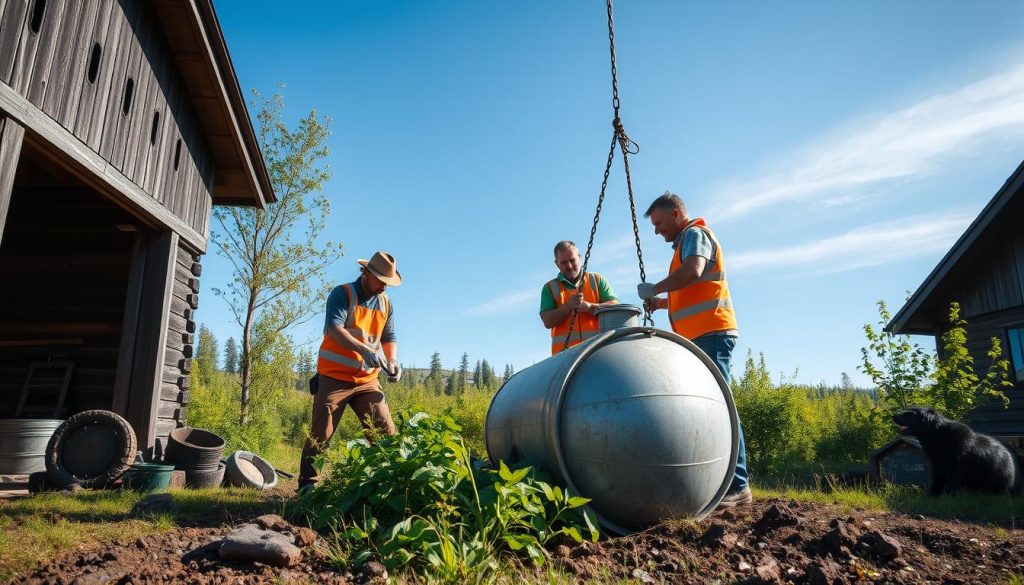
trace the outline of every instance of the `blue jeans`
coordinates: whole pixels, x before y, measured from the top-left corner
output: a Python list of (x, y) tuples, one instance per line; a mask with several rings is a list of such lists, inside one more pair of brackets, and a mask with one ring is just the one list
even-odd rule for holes
[[(730, 384), (731, 358), (738, 338), (734, 335), (718, 333), (710, 333), (698, 337), (691, 341), (696, 345), (716, 363), (726, 382)], [(742, 424), (740, 421), (738, 437), (738, 455), (733, 479), (728, 493), (740, 491), (748, 486), (748, 472), (746, 462), (746, 455), (744, 433)]]

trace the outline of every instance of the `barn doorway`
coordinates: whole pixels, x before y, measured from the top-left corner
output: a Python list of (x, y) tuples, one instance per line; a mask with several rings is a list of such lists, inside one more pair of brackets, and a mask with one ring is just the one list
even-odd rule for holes
[(0, 248), (0, 418), (64, 418), (89, 409), (123, 410), (130, 363), (129, 335), (125, 335), (126, 307), (134, 254), (143, 227), (137, 219), (26, 145), (21, 153)]

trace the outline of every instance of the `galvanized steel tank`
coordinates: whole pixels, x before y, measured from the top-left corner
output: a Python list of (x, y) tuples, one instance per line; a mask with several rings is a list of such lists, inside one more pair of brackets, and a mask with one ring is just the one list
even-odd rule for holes
[(24, 475), (39, 471), (45, 471), (45, 451), (50, 438), (56, 430), (64, 421), (57, 419), (0, 419), (0, 474)]
[[(730, 485), (737, 457), (738, 419), (730, 391), (714, 362), (691, 342), (674, 333), (648, 327), (626, 326), (614, 328), (519, 372), (506, 381), (491, 402), (486, 421), (486, 442), (490, 461), (527, 462), (551, 473), (557, 482), (592, 500), (590, 506), (607, 528), (626, 534), (670, 518), (693, 517), (701, 519), (713, 510)], [(623, 310), (635, 315), (639, 309), (622, 307), (599, 320), (604, 327), (630, 323)]]

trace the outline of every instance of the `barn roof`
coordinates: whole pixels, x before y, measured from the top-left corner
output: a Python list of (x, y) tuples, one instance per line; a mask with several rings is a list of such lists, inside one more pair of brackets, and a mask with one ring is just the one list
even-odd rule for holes
[(1004, 213), (1011, 204), (1024, 201), (1024, 162), (1022, 162), (1010, 176), (969, 227), (887, 325), (886, 330), (901, 334), (935, 334), (935, 326), (926, 312), (935, 293), (945, 289), (955, 277), (959, 266), (972, 257), (972, 251), (981, 240), (983, 235)]
[(151, 0), (164, 32), (171, 51), (215, 163), (215, 173), (212, 193), (214, 204), (256, 206), (261, 208), (276, 199), (229, 53), (211, 0)]

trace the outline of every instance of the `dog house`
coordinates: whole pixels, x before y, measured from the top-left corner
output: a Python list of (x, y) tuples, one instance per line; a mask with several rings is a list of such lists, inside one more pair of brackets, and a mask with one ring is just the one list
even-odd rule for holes
[(274, 195), (211, 0), (0, 0), (0, 418), (63, 418), (88, 409), (107, 409), (121, 414), (132, 424), (141, 448), (161, 450), (167, 434), (185, 420), (195, 329), (193, 314), (199, 303), (202, 254), (207, 250), (212, 205), (264, 206)]

